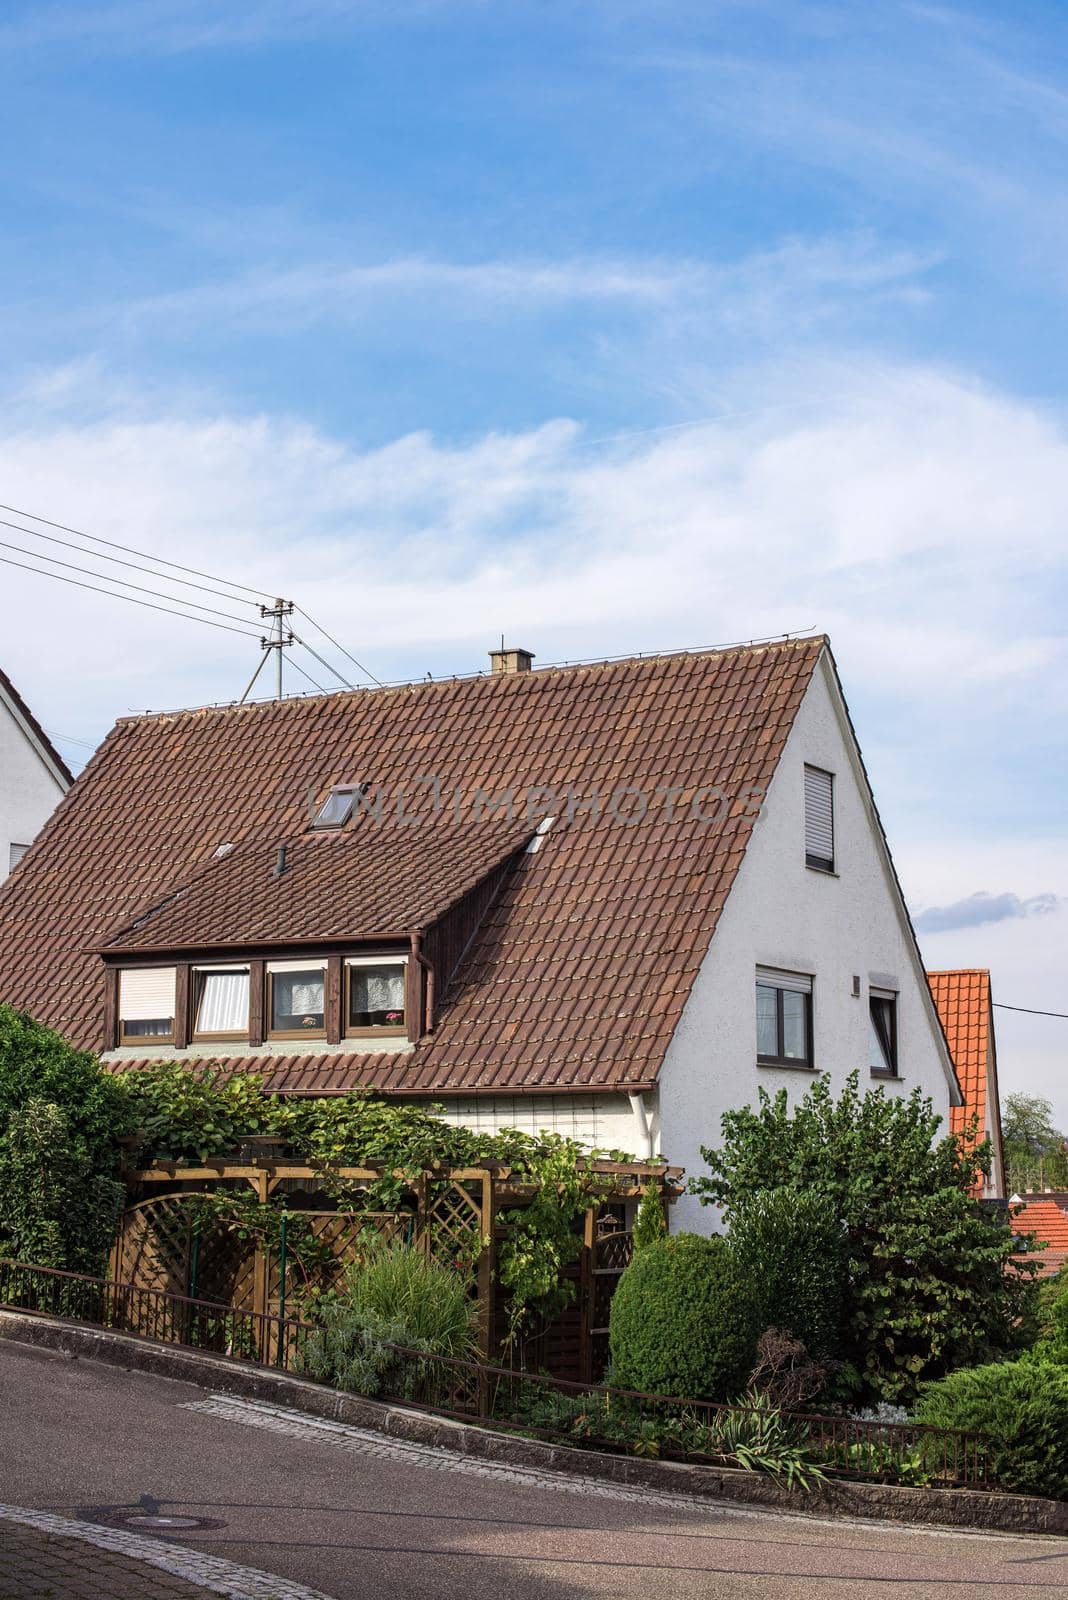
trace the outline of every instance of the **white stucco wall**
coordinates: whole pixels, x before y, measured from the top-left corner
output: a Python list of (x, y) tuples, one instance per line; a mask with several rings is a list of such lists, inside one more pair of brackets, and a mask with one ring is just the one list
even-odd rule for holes
[(534, 1136), (543, 1131), (555, 1132), (596, 1148), (620, 1150), (629, 1154), (639, 1154), (640, 1144), (635, 1121), (627, 1096), (577, 1094), (543, 1095), (444, 1097), (438, 1102), (419, 1102), (429, 1108), (433, 1104), (446, 1121), (484, 1133), (495, 1133), (506, 1127), (517, 1127)]
[[(717, 1145), (722, 1112), (757, 1100), (758, 1085), (800, 1098), (818, 1073), (827, 1073), (838, 1090), (851, 1070), (860, 1069), (862, 1089), (868, 1086), (869, 985), (897, 990), (899, 1082), (878, 1081), (889, 1093), (906, 1094), (919, 1085), (948, 1123), (950, 1089), (944, 1052), (921, 968), (900, 910), (843, 717), (838, 713), (830, 668), (821, 664), (804, 699), (755, 827), (749, 848), (662, 1068), (659, 1093), (660, 1151), (692, 1175), (705, 1171), (699, 1147)], [(813, 975), (814, 1072), (756, 1065), (755, 974), (758, 965)], [(806, 762), (835, 774), (835, 876), (805, 866), (803, 772)], [(686, 1197), (673, 1209), (672, 1228), (708, 1231), (718, 1225), (715, 1212)], [(860, 997), (852, 996), (854, 974), (860, 977)]]
[(51, 765), (40, 751), (15, 709), (10, 705), (0, 683), (0, 882), (8, 875), (12, 844), (30, 844), (64, 794), (65, 786)]

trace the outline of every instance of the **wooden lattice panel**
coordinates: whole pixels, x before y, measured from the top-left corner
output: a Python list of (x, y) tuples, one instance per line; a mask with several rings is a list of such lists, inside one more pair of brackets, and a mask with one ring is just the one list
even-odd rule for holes
[(190, 1265), (192, 1236), (191, 1219), (185, 1196), (169, 1195), (137, 1202), (124, 1213), (116, 1251), (115, 1280), (147, 1288), (182, 1294), (187, 1292)]
[(421, 1235), (428, 1253), (436, 1259), (451, 1262), (461, 1255), (478, 1254), (477, 1241), (481, 1235), (483, 1218), (481, 1202), (462, 1181), (430, 1179)]

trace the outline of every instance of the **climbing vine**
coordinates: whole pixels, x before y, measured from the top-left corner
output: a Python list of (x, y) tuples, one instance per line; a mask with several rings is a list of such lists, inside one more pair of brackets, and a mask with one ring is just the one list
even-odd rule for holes
[[(158, 1158), (201, 1161), (233, 1153), (244, 1137), (270, 1135), (284, 1141), (290, 1158), (318, 1167), (317, 1183), (344, 1210), (395, 1213), (409, 1205), (416, 1184), (424, 1186), (427, 1210), (449, 1185), (448, 1169), (496, 1163), (509, 1167), (511, 1182), (530, 1187), (529, 1203), (503, 1210), (497, 1256), (499, 1285), (506, 1291), (509, 1343), (521, 1348), (574, 1299), (575, 1290), (565, 1271), (582, 1247), (576, 1229), (580, 1216), (607, 1191), (606, 1181), (593, 1170), (596, 1157), (621, 1153), (591, 1151), (555, 1133), (533, 1136), (513, 1127), (490, 1135), (455, 1126), (433, 1111), (361, 1092), (291, 1103), (263, 1094), (259, 1079), (247, 1074), (221, 1083), (207, 1069), (195, 1074), (173, 1063), (142, 1070), (127, 1080), (131, 1109), (142, 1139), (137, 1158), (142, 1164)], [(218, 1222), (242, 1236), (276, 1245), (280, 1206), (223, 1190), (205, 1199)], [(454, 1227), (441, 1243), (453, 1265), (470, 1272), (486, 1243), (476, 1225)], [(316, 1244), (309, 1236), (291, 1247), (312, 1276)], [(378, 1175), (363, 1181), (342, 1177), (338, 1169), (354, 1166), (378, 1167)]]

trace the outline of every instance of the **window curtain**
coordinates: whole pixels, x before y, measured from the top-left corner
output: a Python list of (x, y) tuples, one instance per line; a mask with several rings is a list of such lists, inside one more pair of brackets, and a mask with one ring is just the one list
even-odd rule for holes
[(405, 970), (403, 965), (394, 965), (351, 969), (350, 1009), (355, 1014), (367, 1012), (394, 1011), (404, 1012)]
[(322, 1016), (324, 1009), (324, 977), (321, 970), (308, 969), (303, 971), (285, 972), (274, 972), (272, 979), (275, 1017)]
[(202, 1033), (247, 1032), (249, 1012), (249, 974), (244, 971), (227, 972), (206, 972), (199, 975), (200, 997), (195, 1030)]

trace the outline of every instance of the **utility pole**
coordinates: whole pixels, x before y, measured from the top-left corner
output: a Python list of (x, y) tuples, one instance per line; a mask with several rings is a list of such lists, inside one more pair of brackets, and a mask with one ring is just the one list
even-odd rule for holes
[(293, 646), (294, 638), (291, 630), (287, 632), (284, 621), (291, 616), (294, 609), (294, 602), (277, 598), (272, 607), (260, 606), (261, 618), (271, 618), (271, 632), (261, 637), (260, 645), (263, 655), (239, 702), (245, 703), (270, 653), (276, 652), (276, 699), (283, 699), (283, 649)]

